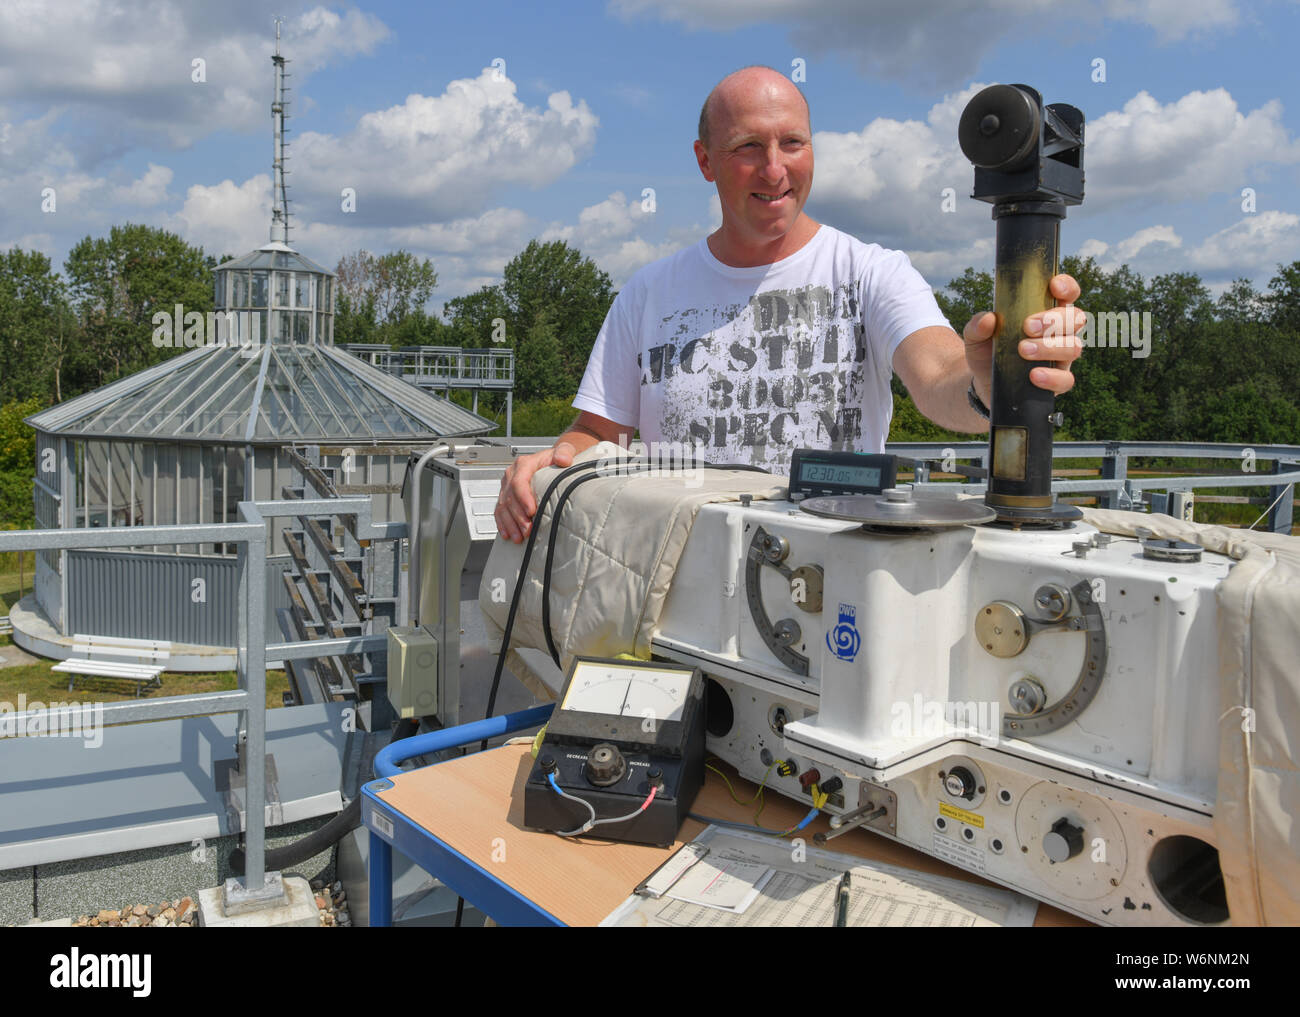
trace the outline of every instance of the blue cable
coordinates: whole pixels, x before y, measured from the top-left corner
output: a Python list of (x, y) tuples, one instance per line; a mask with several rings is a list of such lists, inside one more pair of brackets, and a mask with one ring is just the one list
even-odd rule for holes
[(811, 823), (816, 818), (820, 811), (817, 807), (813, 807), (805, 817), (794, 829), (795, 832), (803, 829)]

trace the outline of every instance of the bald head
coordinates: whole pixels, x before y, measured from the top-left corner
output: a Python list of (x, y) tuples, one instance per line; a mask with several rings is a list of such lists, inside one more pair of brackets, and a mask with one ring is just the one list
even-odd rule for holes
[(792, 95), (797, 96), (802, 103), (810, 121), (810, 108), (802, 92), (783, 74), (770, 67), (759, 65), (752, 65), (733, 72), (720, 81), (710, 92), (701, 109), (698, 126), (698, 140), (708, 149), (714, 141), (713, 135), (714, 125), (729, 114), (752, 102), (778, 100)]

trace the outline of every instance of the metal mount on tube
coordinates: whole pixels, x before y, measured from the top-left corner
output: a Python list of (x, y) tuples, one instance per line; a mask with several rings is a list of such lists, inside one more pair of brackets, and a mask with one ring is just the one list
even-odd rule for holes
[(1055, 411), (1055, 395), (1029, 381), (1033, 364), (1018, 354), (1023, 319), (1054, 306), (1048, 284), (1058, 270), (1060, 224), (1068, 207), (1083, 201), (1083, 115), (1077, 108), (1063, 104), (1044, 105), (1040, 93), (1026, 85), (993, 85), (976, 94), (963, 112), (959, 125), (959, 143), (975, 167), (973, 198), (991, 203), (996, 232), (995, 311), (998, 323), (994, 341), (988, 490), (984, 502), (997, 512), (999, 521), (1020, 525), (1064, 527), (1082, 514), (1074, 505), (1058, 504), (1051, 490), (1052, 435), (1061, 418)]

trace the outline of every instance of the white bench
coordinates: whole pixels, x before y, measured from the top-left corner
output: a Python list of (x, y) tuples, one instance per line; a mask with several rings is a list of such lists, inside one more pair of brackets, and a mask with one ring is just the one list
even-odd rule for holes
[(96, 635), (74, 634), (73, 656), (53, 666), (52, 670), (70, 674), (67, 691), (72, 692), (77, 675), (90, 675), (136, 681), (136, 698), (145, 686), (162, 687), (161, 675), (170, 656), (171, 642), (131, 639)]

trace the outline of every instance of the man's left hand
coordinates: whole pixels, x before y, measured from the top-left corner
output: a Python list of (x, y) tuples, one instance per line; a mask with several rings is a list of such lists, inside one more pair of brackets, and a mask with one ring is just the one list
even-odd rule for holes
[[(1059, 274), (1050, 280), (1049, 291), (1059, 302), (1058, 306), (1030, 316), (1022, 324), (1023, 338), (1019, 346), (1020, 355), (1024, 360), (1049, 362), (1050, 366), (1034, 367), (1030, 373), (1030, 382), (1059, 396), (1072, 388), (1075, 380), (1069, 365), (1080, 356), (1083, 347), (1078, 335), (1086, 320), (1083, 312), (1072, 305), (1082, 291), (1071, 275)], [(992, 311), (974, 314), (963, 330), (967, 363), (973, 375), (976, 392), (986, 405), (991, 405), (993, 342), (997, 319)]]

